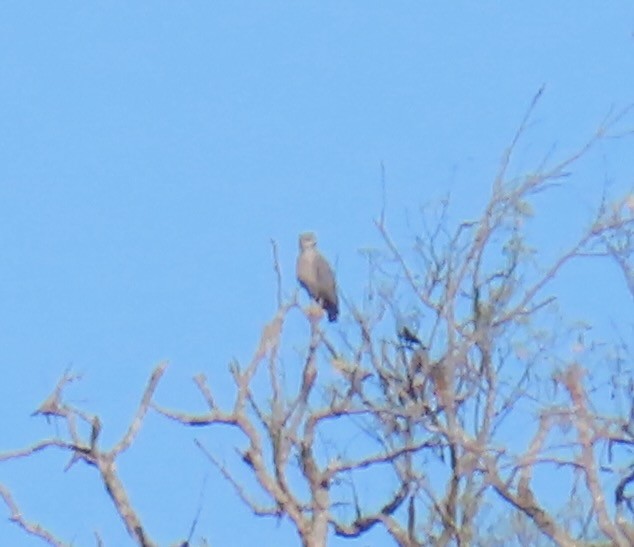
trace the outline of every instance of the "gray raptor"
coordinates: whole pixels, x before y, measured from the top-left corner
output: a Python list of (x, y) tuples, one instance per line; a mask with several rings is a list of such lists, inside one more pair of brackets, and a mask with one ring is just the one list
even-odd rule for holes
[(308, 293), (327, 313), (330, 322), (336, 321), (339, 311), (335, 278), (331, 268), (327, 261), (316, 248), (316, 235), (310, 231), (299, 235), (299, 255), (297, 261), (297, 278), (300, 284)]

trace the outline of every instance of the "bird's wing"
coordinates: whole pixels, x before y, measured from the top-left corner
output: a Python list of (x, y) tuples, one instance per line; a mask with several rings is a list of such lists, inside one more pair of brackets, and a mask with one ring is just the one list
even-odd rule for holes
[(315, 258), (314, 266), (315, 270), (315, 278), (321, 291), (325, 291), (331, 293), (336, 294), (336, 284), (333, 272), (326, 259), (319, 253)]

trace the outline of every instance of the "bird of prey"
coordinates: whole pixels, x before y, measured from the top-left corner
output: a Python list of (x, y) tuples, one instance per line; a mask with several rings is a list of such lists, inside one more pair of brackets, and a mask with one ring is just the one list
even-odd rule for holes
[(316, 248), (316, 235), (310, 231), (299, 235), (299, 253), (296, 270), (298, 282), (308, 293), (327, 313), (330, 322), (336, 321), (339, 312), (335, 278), (331, 268), (327, 261)]

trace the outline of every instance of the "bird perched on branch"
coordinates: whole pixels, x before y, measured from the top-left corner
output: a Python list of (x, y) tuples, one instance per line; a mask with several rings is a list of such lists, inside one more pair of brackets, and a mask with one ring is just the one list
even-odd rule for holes
[(339, 311), (335, 278), (331, 268), (327, 261), (316, 248), (316, 235), (310, 231), (299, 235), (299, 255), (297, 261), (297, 278), (300, 284), (308, 293), (327, 313), (330, 322), (336, 321)]
[(416, 346), (424, 346), (418, 335), (419, 317), (417, 310), (410, 310), (406, 315), (398, 310), (395, 312), (396, 316), (396, 323), (397, 335), (401, 343), (410, 349)]

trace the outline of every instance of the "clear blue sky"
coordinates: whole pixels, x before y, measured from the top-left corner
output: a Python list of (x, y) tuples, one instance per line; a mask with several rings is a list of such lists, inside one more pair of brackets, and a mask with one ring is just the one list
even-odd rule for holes
[[(293, 292), (297, 232), (315, 229), (326, 253), (336, 262), (341, 289), (354, 299), (362, 294), (366, 270), (357, 250), (380, 241), (372, 223), (381, 206), (380, 162), (387, 168), (388, 213), (394, 221), (453, 190), (459, 210), (472, 215), (484, 199), (501, 156), (534, 93), (544, 83), (547, 89), (514, 168), (520, 173), (555, 145), (562, 153), (581, 144), (610, 109), (634, 102), (634, 5), (631, 1), (558, 3), (542, 2), (197, 2), (3, 3), (0, 7), (0, 407), (0, 451), (20, 447), (55, 432), (55, 426), (29, 417), (68, 366), (85, 375), (84, 381), (69, 392), (72, 402), (102, 416), (104, 444), (118, 439), (128, 422), (151, 370), (163, 358), (172, 363), (157, 395), (162, 402), (203, 409), (189, 378), (202, 370), (222, 389), (228, 390), (226, 366), (230, 358), (248, 359), (276, 303), (269, 239), (278, 241), (286, 295)], [(191, 445), (191, 433), (152, 415), (137, 443), (118, 465), (134, 502), (152, 535), (163, 545), (186, 536), (206, 476), (205, 502), (198, 530), (216, 545), (295, 545), (294, 533), (272, 521), (251, 519), (232, 491)], [(130, 544), (96, 475), (82, 464), (63, 474), (66, 456), (50, 453), (29, 461), (0, 466), (0, 481), (11, 488), (25, 515), (39, 520), (64, 539), (89, 546), (96, 528), (109, 546)], [(616, 192), (633, 187), (634, 157), (619, 141), (590, 157), (564, 217), (586, 218), (606, 179)], [(26, 537), (0, 515), (0, 545), (40, 545)], [(199, 437), (230, 457), (234, 438), (223, 431), (197, 431)]]

